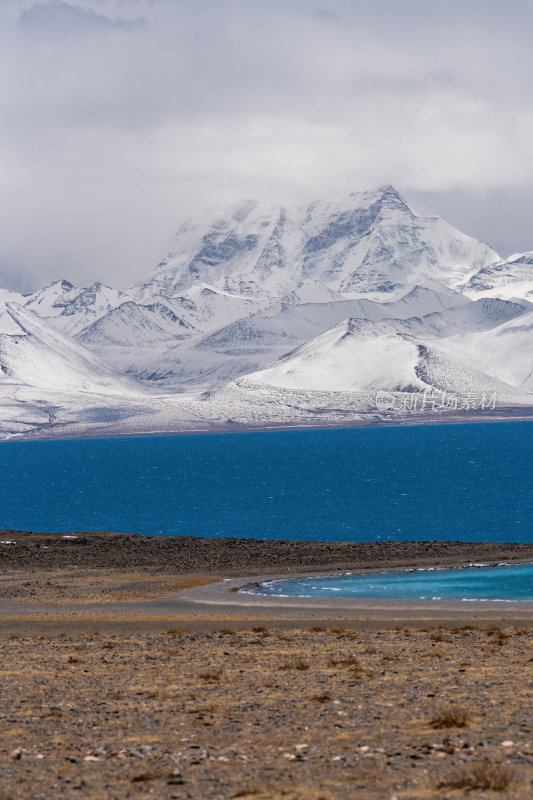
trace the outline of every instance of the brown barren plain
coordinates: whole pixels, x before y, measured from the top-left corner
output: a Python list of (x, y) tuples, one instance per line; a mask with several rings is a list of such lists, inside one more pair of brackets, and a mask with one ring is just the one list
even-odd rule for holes
[(411, 800), (432, 798), (529, 798), (533, 796), (533, 613), (515, 613), (515, 606), (488, 610), (380, 609), (282, 608), (195, 603), (182, 591), (230, 576), (493, 561), (533, 560), (533, 545), (483, 545), (429, 542), (343, 545), (319, 543), (251, 542), (94, 534), (52, 535), (1, 531), (0, 557), (0, 800), (24, 798), (161, 798), (267, 800)]

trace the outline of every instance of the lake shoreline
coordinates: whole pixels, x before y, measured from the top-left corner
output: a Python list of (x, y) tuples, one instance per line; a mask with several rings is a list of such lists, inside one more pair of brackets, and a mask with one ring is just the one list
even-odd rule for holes
[(200, 631), (214, 630), (223, 620), (246, 627), (259, 620), (292, 628), (315, 622), (332, 628), (337, 624), (374, 627), (423, 626), (427, 623), (451, 625), (463, 624), (533, 623), (532, 603), (482, 603), (364, 601), (336, 598), (327, 600), (266, 597), (231, 591), (256, 581), (319, 574), (338, 575), (347, 572), (380, 572), (501, 563), (533, 563), (533, 543), (417, 542), (377, 542), (343, 543), (241, 539), (204, 539), (200, 537), (172, 537), (111, 533), (44, 533), (0, 531), (0, 541), (14, 543), (0, 545), (0, 635), (8, 635), (22, 627), (29, 632), (81, 630), (96, 624), (119, 633), (132, 628), (151, 631), (175, 624)]
[(111, 428), (99, 427), (92, 430), (64, 430), (62, 426), (41, 426), (38, 431), (11, 435), (7, 438), (0, 439), (0, 443), (97, 439), (162, 437), (169, 436), (214, 435), (218, 434), (331, 430), (408, 427), (494, 423), (517, 422), (533, 422), (533, 408), (525, 407), (510, 407), (504, 408), (488, 409), (480, 413), (444, 413), (440, 415), (397, 416), (379, 417), (376, 413), (364, 418), (340, 421), (314, 420), (308, 425), (285, 422), (268, 424), (224, 423), (216, 423), (195, 427), (199, 423), (193, 423), (187, 428), (160, 430), (115, 430)]

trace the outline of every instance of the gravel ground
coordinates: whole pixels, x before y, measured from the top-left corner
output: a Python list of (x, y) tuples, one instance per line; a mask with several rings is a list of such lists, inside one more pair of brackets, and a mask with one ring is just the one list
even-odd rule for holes
[(267, 800), (403, 800), (421, 798), (531, 798), (533, 791), (532, 630), (472, 628), (380, 631), (326, 630), (275, 631), (258, 627), (256, 631), (191, 634), (174, 630), (154, 635), (105, 636), (97, 631), (71, 636), (16, 638), (0, 641), (0, 797), (4, 800), (19, 798), (161, 798)]
[(0, 549), (0, 800), (79, 798), (94, 800), (153, 797), (197, 800), (393, 800), (524, 798), (533, 797), (533, 638), (530, 618), (522, 622), (510, 611), (498, 621), (450, 618), (443, 628), (432, 611), (421, 612), (399, 625), (387, 611), (384, 618), (303, 618), (288, 610), (282, 619), (266, 622), (260, 611), (232, 619), (216, 608), (208, 614), (184, 600), (179, 607), (181, 618), (166, 616), (165, 597), (223, 576), (458, 563), (533, 560), (533, 545), (472, 544), (425, 542), (339, 544), (130, 536), (117, 534), (41, 534), (0, 531)]

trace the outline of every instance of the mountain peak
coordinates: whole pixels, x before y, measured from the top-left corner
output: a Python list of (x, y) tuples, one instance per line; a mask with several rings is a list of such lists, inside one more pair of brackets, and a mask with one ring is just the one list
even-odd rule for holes
[(375, 292), (389, 294), (432, 279), (451, 286), (497, 258), (497, 254), (487, 246), (464, 235), (438, 218), (418, 217), (393, 185), (384, 184), (372, 190), (350, 194), (342, 199), (314, 201), (305, 207), (288, 207), (246, 199), (180, 228), (172, 250), (151, 275), (131, 290), (136, 300), (158, 295), (172, 298), (204, 283), (242, 298), (274, 302), (307, 284), (319, 282), (332, 292), (366, 294)]
[(370, 190), (355, 192), (351, 192), (349, 196), (350, 200), (359, 200), (363, 198), (368, 198), (374, 201), (386, 198), (394, 198), (405, 202), (399, 191), (391, 184), (384, 184)]
[(74, 285), (69, 281), (65, 279), (58, 279), (48, 284), (33, 294), (43, 293), (51, 289), (55, 289), (66, 292), (74, 289)]
[(376, 193), (383, 195), (393, 195), (399, 197), (401, 197), (400, 193), (396, 189), (393, 185), (389, 184), (383, 184), (377, 188)]
[(375, 193), (379, 196), (381, 203), (397, 207), (401, 207), (410, 213), (412, 213), (410, 208), (404, 198), (396, 188), (389, 184), (387, 185), (383, 185), (378, 188)]

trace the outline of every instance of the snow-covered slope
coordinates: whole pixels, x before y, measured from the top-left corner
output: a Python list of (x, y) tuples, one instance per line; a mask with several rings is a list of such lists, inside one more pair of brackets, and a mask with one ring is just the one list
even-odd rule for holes
[(473, 275), (465, 285), (463, 291), (471, 297), (498, 297), (506, 299), (524, 298), (533, 302), (533, 251), (521, 254), (516, 254), (503, 261), (499, 260), (483, 268)]
[(194, 345), (195, 349), (204, 351), (213, 350), (221, 354), (231, 355), (269, 352), (272, 347), (291, 347), (315, 336), (347, 318), (376, 321), (381, 320), (390, 320), (389, 326), (398, 331), (434, 337), (450, 335), (451, 332), (470, 331), (489, 328), (525, 313), (529, 306), (498, 300), (486, 299), (471, 301), (453, 292), (444, 295), (433, 290), (417, 287), (398, 300), (390, 303), (378, 303), (365, 299), (345, 300), (329, 303), (290, 305), (285, 304), (277, 314), (254, 315), (237, 321), (201, 339)]
[(222, 349), (226, 352), (236, 352), (243, 347), (247, 349), (286, 343), (300, 342), (313, 337), (349, 317), (370, 320), (378, 320), (387, 318), (406, 319), (416, 314), (422, 316), (454, 306), (468, 305), (470, 300), (443, 287), (435, 288), (425, 288), (417, 286), (396, 301), (380, 303), (364, 298), (299, 304), (283, 303), (280, 310), (256, 314), (236, 321), (203, 338), (196, 346), (202, 349)]
[[(172, 342), (161, 343), (159, 334), (150, 341), (147, 335), (144, 347), (127, 346), (128, 328), (123, 333), (123, 346), (119, 347), (109, 343), (119, 341), (112, 331), (105, 332), (100, 329), (121, 311), (122, 307), (112, 312), (78, 337), (83, 341), (92, 345), (103, 359), (114, 365), (123, 372), (134, 375), (142, 380), (157, 381), (167, 389), (205, 389), (267, 366), (289, 350), (322, 332), (351, 315), (363, 319), (377, 320), (396, 315), (397, 321), (417, 312), (442, 311), (452, 304), (459, 309), (462, 304), (472, 305), (471, 301), (443, 287), (434, 286), (430, 289), (418, 287), (392, 303), (377, 303), (366, 298), (323, 303), (283, 303), (262, 314), (246, 316), (204, 336), (193, 330), (189, 336), (176, 337)], [(438, 324), (434, 319), (432, 328)]]
[[(77, 337), (86, 344), (91, 344), (101, 357), (120, 371), (144, 381), (156, 382), (167, 390), (203, 390), (269, 366), (284, 354), (342, 321), (351, 315), (361, 322), (374, 321), (374, 335), (390, 332), (414, 336), (426, 341), (456, 333), (488, 329), (526, 312), (528, 306), (494, 299), (469, 300), (454, 292), (439, 293), (435, 290), (417, 288), (393, 303), (377, 303), (366, 299), (297, 305), (285, 304), (278, 313), (254, 315), (240, 319), (206, 336), (188, 330), (170, 340), (167, 330), (162, 331), (142, 306), (120, 306)], [(142, 316), (137, 330), (129, 319), (129, 313)], [(408, 316), (418, 310), (426, 312), (434, 308), (439, 310), (417, 316)]]
[(358, 320), (346, 320), (282, 358), (272, 367), (248, 376), (253, 381), (258, 381), (280, 388), (321, 391), (378, 392), (424, 392), (438, 390), (462, 395), (471, 392), (495, 392), (506, 397), (518, 396), (519, 392), (474, 368), (465, 365), (435, 347), (430, 347), (410, 337), (396, 333), (381, 332), (383, 323), (362, 322)]
[(24, 307), (10, 304), (6, 309), (16, 327), (16, 333), (0, 333), (0, 384), (30, 386), (56, 390), (59, 394), (64, 391), (88, 392), (114, 395), (133, 394), (145, 394), (143, 387), (132, 380), (121, 376), (113, 369), (98, 359), (95, 355), (56, 330)]
[(9, 312), (9, 304), (19, 304), (23, 303), (25, 299), (23, 295), (6, 290), (0, 289), (0, 334), (4, 333), (9, 334), (20, 332), (20, 329)]
[(528, 310), (533, 310), (533, 304), (527, 303), (518, 303), (492, 298), (482, 298), (471, 302), (422, 316), (408, 318), (398, 330), (425, 338), (440, 338), (463, 333), (469, 333), (481, 330), (489, 330), (508, 321), (526, 314)]
[[(177, 314), (190, 325), (204, 332), (210, 331), (237, 319), (247, 316), (257, 310), (259, 304), (252, 299), (226, 291), (201, 282), (189, 289), (185, 294), (171, 297), (162, 296), (162, 301), (174, 309)], [(151, 296), (147, 295), (143, 302), (148, 303)]]
[(489, 330), (443, 339), (438, 345), (452, 356), (459, 356), (463, 361), (492, 376), (526, 391), (533, 393), (533, 311)]
[(249, 377), (277, 387), (296, 389), (361, 392), (382, 389), (401, 391), (423, 389), (423, 384), (415, 374), (418, 355), (418, 346), (393, 334), (380, 335), (374, 323), (368, 323), (363, 326), (352, 320), (347, 320), (308, 342), (283, 358), (275, 365)]
[(128, 301), (113, 309), (83, 330), (76, 338), (87, 345), (97, 345), (108, 344), (142, 348), (153, 342), (178, 339), (190, 332), (191, 326), (178, 316), (165, 304), (160, 302), (144, 305), (139, 305), (132, 301)]

